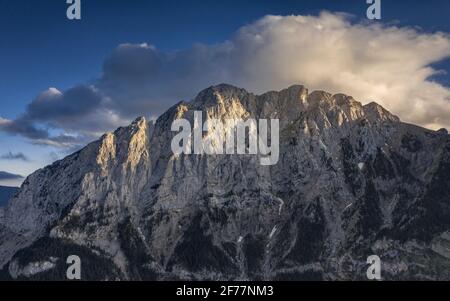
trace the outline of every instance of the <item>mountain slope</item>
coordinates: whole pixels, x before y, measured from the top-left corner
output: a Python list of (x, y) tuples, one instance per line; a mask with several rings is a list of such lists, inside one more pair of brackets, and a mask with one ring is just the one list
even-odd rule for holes
[[(162, 280), (185, 279), (254, 279), (303, 280), (366, 279), (367, 256), (380, 255), (384, 279), (450, 279), (450, 137), (444, 129), (436, 132), (405, 123), (374, 102), (364, 106), (349, 96), (316, 91), (310, 93), (304, 86), (294, 86), (278, 92), (273, 91), (257, 96), (230, 85), (220, 85), (203, 90), (192, 102), (182, 102), (172, 107), (153, 124), (140, 117), (130, 125), (107, 134), (78, 152), (30, 175), (7, 208), (0, 208), (0, 265), (6, 278), (59, 279), (64, 276), (65, 258), (78, 252), (83, 262), (101, 262), (101, 268), (89, 274), (87, 279), (155, 279)], [(280, 161), (274, 166), (261, 166), (257, 155), (173, 155), (170, 145), (175, 133), (170, 130), (172, 121), (178, 118), (193, 120), (193, 111), (202, 110), (207, 118), (227, 119), (234, 118), (278, 118), (280, 122)]]

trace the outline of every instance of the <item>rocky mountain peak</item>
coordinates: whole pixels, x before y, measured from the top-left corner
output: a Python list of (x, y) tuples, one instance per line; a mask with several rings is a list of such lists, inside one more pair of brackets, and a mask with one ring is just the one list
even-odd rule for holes
[(399, 118), (388, 111), (380, 105), (375, 102), (371, 102), (363, 106), (364, 110), (364, 111), (368, 118), (372, 120), (379, 120), (386, 121), (386, 120), (395, 122), (399, 122), (400, 120)]
[(132, 122), (131, 127), (133, 127), (137, 129), (141, 129), (146, 128), (147, 124), (147, 121), (145, 117), (141, 116), (137, 118)]
[(200, 107), (206, 107), (223, 103), (223, 101), (228, 101), (233, 99), (238, 100), (242, 99), (249, 94), (246, 90), (227, 84), (221, 84), (212, 86), (200, 92), (197, 96), (191, 103)]

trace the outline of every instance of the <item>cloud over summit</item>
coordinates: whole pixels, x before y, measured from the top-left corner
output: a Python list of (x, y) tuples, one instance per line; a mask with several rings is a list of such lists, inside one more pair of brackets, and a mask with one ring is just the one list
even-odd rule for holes
[[(443, 127), (450, 129), (450, 88), (429, 79), (440, 72), (431, 66), (450, 57), (450, 36), (445, 33), (426, 33), (410, 28), (383, 25), (379, 23), (354, 23), (347, 15), (323, 12), (318, 16), (267, 16), (239, 29), (228, 41), (213, 45), (197, 44), (188, 49), (174, 52), (164, 52), (149, 44), (123, 44), (117, 47), (104, 62), (102, 76), (88, 85), (77, 86), (63, 93), (54, 88), (40, 94), (28, 107), (23, 116), (13, 121), (0, 119), (0, 129), (36, 140), (47, 141), (88, 139), (102, 132), (124, 124), (138, 115), (157, 116), (177, 101), (193, 98), (197, 92), (208, 86), (224, 82), (235, 85), (256, 93), (285, 88), (293, 84), (303, 84), (311, 89), (325, 90), (334, 93), (341, 92), (352, 96), (364, 103), (376, 101), (405, 121), (436, 129)], [(42, 124), (61, 132), (51, 135), (49, 130), (36, 126)]]

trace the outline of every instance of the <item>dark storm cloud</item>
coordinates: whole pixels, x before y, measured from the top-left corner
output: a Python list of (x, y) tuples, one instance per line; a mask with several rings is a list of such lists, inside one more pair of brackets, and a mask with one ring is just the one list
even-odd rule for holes
[(66, 122), (87, 114), (96, 109), (101, 104), (102, 98), (98, 92), (94, 88), (86, 86), (77, 86), (68, 90), (64, 94), (53, 88), (52, 88), (42, 93), (33, 101), (29, 104), (24, 118), (35, 121), (42, 121), (60, 123)]
[(10, 120), (0, 119), (0, 130), (1, 130), (12, 135), (19, 135), (29, 139), (32, 143), (36, 144), (45, 145), (49, 145), (57, 147), (67, 147), (77, 142), (77, 138), (72, 136), (64, 135), (59, 135), (51, 136), (47, 130), (38, 128), (34, 125), (32, 120), (23, 117), (15, 120)]
[(157, 116), (174, 103), (181, 100), (189, 100), (194, 97), (196, 93), (208, 86), (223, 82), (230, 82), (229, 71), (226, 63), (228, 48), (222, 44), (216, 47), (201, 45), (195, 45), (189, 49), (172, 53), (159, 52), (155, 47), (145, 44), (123, 44), (116, 48), (103, 65), (103, 75), (95, 84), (101, 91), (111, 99), (110, 107), (127, 118), (133, 118), (140, 115), (150, 115)]
[(42, 139), (46, 139), (50, 136), (47, 131), (42, 129), (39, 129), (32, 124), (29, 119), (23, 118), (19, 118), (15, 120), (8, 120), (4, 119), (0, 120), (0, 129), (8, 133), (15, 135), (21, 135), (25, 137), (33, 140)]
[[(51, 145), (58, 147), (71, 147), (79, 143), (88, 138), (89, 133), (83, 131), (84, 126), (83, 119), (86, 116), (95, 114), (96, 110), (100, 107), (102, 101), (102, 97), (94, 87), (81, 85), (70, 89), (63, 93), (54, 88), (50, 88), (37, 96), (28, 106), (24, 114), (15, 120), (0, 119), (0, 129), (8, 133), (16, 135), (20, 135), (29, 139), (35, 144)], [(51, 134), (48, 128), (53, 129), (59, 129), (81, 133), (81, 135), (55, 134)], [(41, 127), (36, 126), (41, 124)], [(90, 119), (95, 120), (95, 118)]]

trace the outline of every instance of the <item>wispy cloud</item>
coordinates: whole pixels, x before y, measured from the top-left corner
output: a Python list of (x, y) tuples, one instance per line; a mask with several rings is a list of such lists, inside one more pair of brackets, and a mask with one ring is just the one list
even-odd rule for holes
[[(139, 115), (156, 116), (179, 100), (193, 98), (197, 92), (208, 86), (224, 82), (239, 86), (256, 93), (281, 89), (296, 83), (305, 85), (312, 89), (318, 89), (349, 94), (364, 103), (377, 101), (405, 121), (436, 129), (443, 127), (450, 129), (450, 88), (430, 79), (441, 71), (431, 67), (450, 56), (450, 36), (446, 33), (426, 33), (412, 28), (383, 25), (379, 23), (354, 23), (347, 15), (323, 12), (318, 16), (267, 16), (238, 30), (229, 40), (213, 45), (198, 44), (188, 49), (169, 53), (158, 50), (155, 46), (144, 44), (125, 44), (118, 46), (104, 62), (102, 76), (88, 85), (82, 85), (62, 92), (53, 87), (43, 92), (30, 104), (22, 116), (15, 120), (0, 119), (0, 130), (26, 137), (37, 143), (52, 144), (64, 147), (71, 147), (125, 123)], [(61, 133), (51, 135), (49, 129)]]
[(20, 160), (26, 162), (30, 162), (29, 158), (22, 153), (21, 152), (17, 153), (12, 153), (11, 151), (7, 153), (0, 156), (0, 159), (7, 160)]

